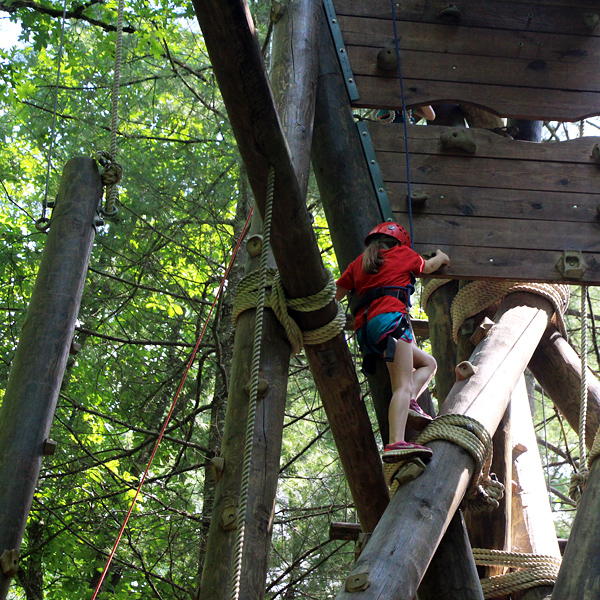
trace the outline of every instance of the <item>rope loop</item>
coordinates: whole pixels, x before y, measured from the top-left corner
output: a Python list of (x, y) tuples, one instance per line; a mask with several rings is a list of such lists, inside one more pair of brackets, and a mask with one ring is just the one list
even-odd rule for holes
[(441, 440), (453, 442), (468, 451), (474, 459), (476, 464), (472, 480), (465, 496), (465, 506), (474, 512), (491, 511), (499, 506), (499, 500), (504, 496), (504, 485), (495, 478), (490, 472), (492, 457), (492, 440), (491, 436), (485, 427), (475, 419), (464, 415), (452, 414), (438, 417), (424, 429), (415, 441), (418, 445), (426, 445), (432, 441)]
[(569, 286), (560, 284), (547, 284), (520, 282), (508, 280), (496, 281), (487, 281), (481, 280), (470, 283), (460, 290), (456, 295), (452, 304), (451, 311), (453, 326), (453, 339), (457, 341), (458, 332), (465, 320), (485, 309), (494, 303), (501, 300), (510, 293), (527, 292), (539, 295), (549, 300), (553, 305), (555, 309), (553, 320), (565, 338), (567, 338), (566, 327), (564, 322), (563, 315), (568, 306), (570, 295)]
[(116, 203), (119, 197), (118, 184), (121, 180), (123, 175), (123, 169), (122, 165), (114, 160), (113, 155), (105, 151), (97, 151), (94, 156), (103, 168), (101, 175), (102, 186), (106, 187), (105, 198), (105, 205), (100, 209), (100, 213), (108, 219), (116, 217), (118, 213), (118, 209)]
[(561, 559), (553, 556), (522, 553), (488, 549), (473, 548), (473, 554), (476, 565), (485, 566), (501, 566), (521, 569), (516, 571), (481, 579), (481, 585), (485, 599), (493, 598), (539, 586), (554, 586), (561, 563)]
[(50, 218), (44, 217), (42, 217), (37, 220), (36, 219), (35, 225), (36, 229), (41, 232), (47, 232), (50, 226)]
[[(274, 268), (267, 268), (267, 275), (266, 284), (270, 292), (265, 299), (265, 306), (271, 308), (284, 328), (292, 349), (292, 355), (299, 353), (305, 345), (312, 345), (325, 342), (337, 336), (344, 328), (346, 319), (344, 311), (339, 302), (336, 302), (337, 311), (333, 319), (325, 325), (313, 330), (302, 331), (288, 312), (290, 308), (299, 312), (310, 312), (318, 310), (328, 305), (335, 298), (335, 281), (331, 272), (325, 287), (314, 295), (292, 299), (286, 298), (284, 289), (280, 279), (279, 272)], [(235, 325), (239, 316), (244, 310), (256, 308), (259, 286), (259, 277), (256, 271), (244, 277), (237, 287), (233, 313), (233, 321)]]

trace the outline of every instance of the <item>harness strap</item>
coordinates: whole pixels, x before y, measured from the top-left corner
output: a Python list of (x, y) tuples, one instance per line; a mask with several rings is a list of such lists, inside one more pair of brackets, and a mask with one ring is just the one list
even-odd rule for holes
[(387, 286), (376, 288), (368, 291), (360, 297), (352, 312), (355, 317), (362, 308), (367, 307), (367, 309), (372, 302), (384, 296), (391, 296), (400, 300), (405, 304), (408, 309), (411, 306), (410, 301), (410, 296), (414, 291), (414, 285), (410, 283), (407, 287)]

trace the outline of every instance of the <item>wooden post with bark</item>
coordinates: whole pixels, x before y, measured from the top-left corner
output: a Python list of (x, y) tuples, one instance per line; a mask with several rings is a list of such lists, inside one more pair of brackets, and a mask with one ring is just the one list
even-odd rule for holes
[[(279, 118), (247, 5), (241, 0), (195, 0), (194, 5), (205, 41), (255, 197), (259, 210), (263, 212), (268, 167), (272, 164), (276, 169), (272, 245), (283, 286), (289, 298), (307, 297), (322, 291), (330, 279), (323, 264), (302, 193)], [(388, 502), (387, 493), (376, 443), (344, 336), (341, 332), (332, 340), (306, 348), (306, 354), (325, 408), (360, 520), (367, 531), (372, 530)], [(334, 300), (319, 311), (293, 314), (302, 329), (315, 329), (331, 321), (337, 310)]]
[(11, 579), (18, 567), (18, 555), (44, 454), (52, 454), (54, 446), (49, 438), (51, 426), (77, 319), (95, 233), (94, 220), (102, 195), (102, 184), (96, 163), (92, 158), (78, 157), (69, 160), (63, 170), (55, 208), (25, 322), (13, 361), (7, 386), (0, 412), (0, 556), (5, 556), (0, 571), (0, 598), (6, 599)]
[[(363, 600), (383, 599), (392, 597), (398, 600), (411, 600), (443, 534), (463, 497), (473, 475), (474, 458), (462, 448), (450, 442), (439, 440), (431, 442), (433, 458), (421, 476), (408, 484), (399, 488), (346, 583), (363, 579), (368, 587), (360, 593)], [(475, 419), (490, 432), (494, 432), (506, 410), (512, 391), (522, 374), (554, 311), (548, 300), (528, 293), (515, 293), (506, 297), (496, 316), (496, 324), (471, 357), (471, 362), (478, 367), (477, 373), (454, 386), (443, 408), (442, 414), (462, 414)], [(352, 598), (351, 593), (345, 587), (337, 596), (338, 600)]]

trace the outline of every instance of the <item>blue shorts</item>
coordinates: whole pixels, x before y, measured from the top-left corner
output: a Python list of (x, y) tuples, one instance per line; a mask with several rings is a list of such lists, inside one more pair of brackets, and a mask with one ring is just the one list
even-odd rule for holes
[(357, 332), (357, 340), (363, 355), (374, 354), (378, 356), (387, 358), (386, 353), (388, 346), (388, 336), (398, 340), (402, 340), (408, 343), (412, 343), (413, 338), (409, 323), (405, 314), (400, 312), (391, 312), (377, 315), (368, 321), (367, 325), (360, 328)]

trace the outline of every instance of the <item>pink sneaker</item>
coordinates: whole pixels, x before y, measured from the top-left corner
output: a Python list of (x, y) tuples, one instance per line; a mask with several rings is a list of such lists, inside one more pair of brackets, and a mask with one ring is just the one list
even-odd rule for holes
[(386, 445), (382, 456), (382, 460), (387, 463), (397, 462), (411, 458), (430, 458), (432, 455), (432, 449), (414, 443), (403, 441), (394, 443)]
[(419, 431), (425, 428), (429, 423), (433, 421), (433, 418), (422, 410), (418, 403), (414, 399), (410, 401), (407, 422), (408, 427)]

